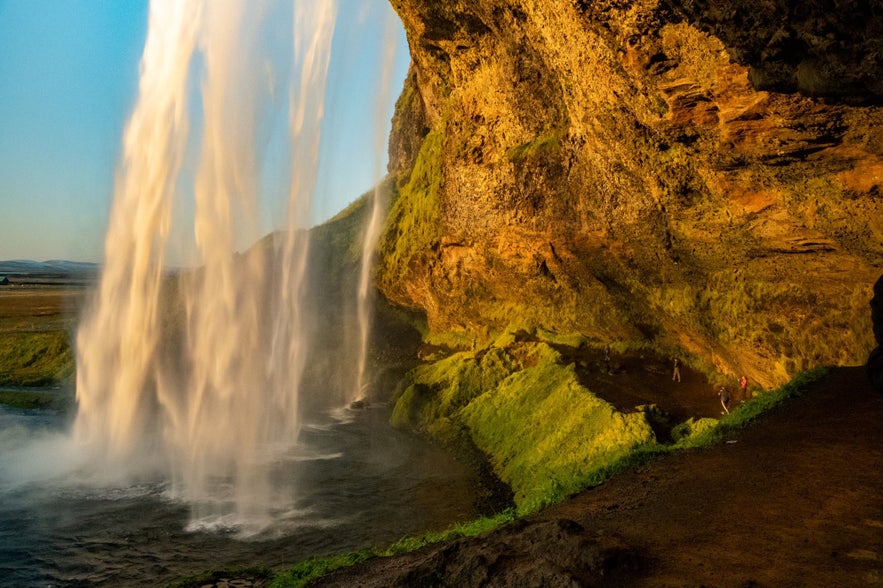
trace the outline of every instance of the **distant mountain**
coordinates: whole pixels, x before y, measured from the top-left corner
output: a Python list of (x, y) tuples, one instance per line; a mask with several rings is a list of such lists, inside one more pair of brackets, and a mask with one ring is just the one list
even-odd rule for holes
[(28, 260), (9, 260), (0, 262), (0, 275), (15, 276), (54, 276), (65, 275), (69, 276), (96, 275), (99, 270), (99, 265), (95, 263), (78, 262), (62, 260), (52, 260), (40, 262)]
[(40, 263), (46, 267), (58, 271), (62, 271), (70, 273), (97, 273), (99, 270), (99, 264), (95, 263), (69, 261), (65, 260), (50, 260)]

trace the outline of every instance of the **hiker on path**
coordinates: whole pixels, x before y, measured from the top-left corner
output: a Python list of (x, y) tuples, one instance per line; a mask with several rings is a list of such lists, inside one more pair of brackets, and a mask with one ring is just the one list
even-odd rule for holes
[(603, 351), (604, 354), (603, 359), (605, 366), (606, 371), (608, 375), (612, 375), (611, 363), (610, 348), (609, 344), (606, 344)]
[(673, 370), (672, 381), (681, 382), (680, 365), (680, 359), (676, 355), (673, 359)]
[(718, 392), (721, 404), (726, 414), (729, 414), (728, 406), (730, 402), (730, 393), (728, 389), (723, 385)]
[(748, 398), (748, 391), (747, 389), (748, 385), (748, 381), (747, 376), (743, 375), (740, 380), (741, 396), (742, 401), (747, 400)]

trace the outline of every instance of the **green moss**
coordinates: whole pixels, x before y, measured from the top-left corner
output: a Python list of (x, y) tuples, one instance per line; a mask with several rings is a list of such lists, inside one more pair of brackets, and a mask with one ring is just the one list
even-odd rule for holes
[(673, 428), (671, 433), (673, 441), (681, 446), (691, 446), (695, 444), (697, 439), (705, 439), (709, 432), (715, 428), (719, 423), (718, 419), (706, 418), (696, 419), (692, 417)]
[(376, 555), (370, 549), (359, 552), (329, 556), (308, 559), (293, 566), (287, 571), (276, 575), (270, 584), (270, 588), (299, 588), (306, 585), (311, 581), (326, 575), (338, 569), (355, 565)]
[(536, 332), (532, 329), (526, 329), (520, 326), (510, 324), (493, 342), (493, 346), (503, 348), (507, 347), (515, 343), (519, 332), (522, 331), (532, 335)]
[(385, 548), (372, 548), (352, 553), (313, 558), (297, 564), (285, 572), (278, 574), (270, 584), (270, 588), (299, 588), (318, 578), (341, 568), (357, 564), (372, 558), (393, 556), (411, 552), (431, 544), (455, 540), (460, 538), (476, 536), (499, 527), (514, 520), (515, 512), (508, 510), (491, 517), (484, 517), (440, 531), (431, 531), (420, 536), (404, 538)]
[(447, 440), (453, 436), (457, 412), (479, 395), (498, 386), (503, 380), (519, 368), (518, 364), (504, 349), (492, 348), (477, 355), (470, 352), (459, 352), (439, 361), (416, 368), (409, 376), (409, 384), (396, 403), (391, 419), (392, 426), (411, 426)]
[(622, 458), (636, 447), (654, 441), (653, 433), (643, 413), (624, 415), (580, 385), (573, 367), (560, 365), (560, 355), (545, 344), (536, 345), (534, 360), (536, 365), (513, 374), (494, 390), (480, 396), (462, 411), (462, 417), (477, 446), (488, 455), (499, 477), (511, 486), (520, 512), (532, 512), (583, 488), (592, 475)]
[(510, 149), (507, 152), (508, 159), (514, 163), (521, 162), (530, 159), (542, 158), (548, 154), (557, 151), (560, 147), (562, 135), (561, 130), (557, 130), (538, 137), (534, 140)]
[(25, 386), (51, 385), (72, 380), (74, 372), (74, 358), (66, 331), (26, 332), (0, 332), (0, 385)]
[(520, 342), (514, 351), (493, 346), (476, 354), (461, 352), (439, 361), (419, 367), (410, 374), (410, 383), (395, 405), (391, 423), (397, 426), (412, 426), (446, 442), (456, 442), (459, 435), (465, 435), (488, 458), (498, 477), (512, 488), (519, 512), (531, 512), (582, 489), (602, 471), (620, 460), (636, 447), (655, 440), (644, 413), (623, 415), (579, 384), (574, 367), (561, 365), (561, 356), (546, 343)]
[(340, 265), (356, 262), (362, 255), (362, 240), (361, 236), (370, 199), (372, 192), (366, 192), (327, 222), (314, 228), (311, 236), (313, 240), (325, 243), (327, 247), (335, 252)]
[(567, 333), (561, 334), (544, 329), (537, 329), (536, 336), (541, 340), (556, 345), (561, 345), (575, 348), (579, 348), (588, 344), (589, 340), (583, 335), (579, 333)]
[(442, 155), (444, 140), (444, 129), (431, 131), (424, 139), (408, 182), (400, 188), (391, 208), (386, 227), (380, 241), (380, 266), (378, 270), (378, 279), (387, 289), (396, 287), (408, 273), (412, 260), (418, 252), (428, 249), (439, 237), (441, 228), (440, 191), (442, 180)]

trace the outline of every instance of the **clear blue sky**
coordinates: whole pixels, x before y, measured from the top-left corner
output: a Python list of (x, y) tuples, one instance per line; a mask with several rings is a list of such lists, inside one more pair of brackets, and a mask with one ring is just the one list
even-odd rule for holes
[[(14, 259), (100, 261), (124, 127), (136, 99), (138, 66), (146, 34), (148, 0), (0, 0), (0, 260)], [(318, 221), (327, 219), (371, 187), (376, 176), (375, 127), (375, 99), (381, 43), (396, 43), (396, 61), (392, 81), (391, 102), (399, 95), (409, 60), (403, 29), (397, 20), (392, 40), (384, 35), (384, 20), (391, 11), (387, 0), (340, 0), (329, 78), (322, 160), (314, 212)], [(285, 158), (267, 152), (267, 166), (281, 165)], [(387, 135), (390, 112), (384, 119)], [(386, 161), (384, 140), (383, 167)]]

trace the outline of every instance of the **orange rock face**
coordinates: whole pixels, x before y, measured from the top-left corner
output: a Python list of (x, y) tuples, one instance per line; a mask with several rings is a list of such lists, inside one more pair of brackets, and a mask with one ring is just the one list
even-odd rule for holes
[[(620, 339), (678, 351), (696, 362), (767, 385), (781, 383), (797, 371), (820, 364), (861, 364), (874, 344), (867, 307), (883, 258), (883, 111), (882, 63), (876, 63), (882, 18), (858, 3), (838, 17), (817, 2), (785, 3), (794, 7), (725, 2), (483, 0), (475, 2), (392, 1), (408, 32), (413, 62), (394, 122), (390, 166), (400, 188), (381, 253), (380, 286), (391, 300), (425, 311), (432, 329), (488, 333), (512, 323), (536, 326), (563, 333), (578, 332), (601, 341)], [(394, 241), (415, 240), (392, 256)], [(434, 149), (420, 149), (431, 135)]]

